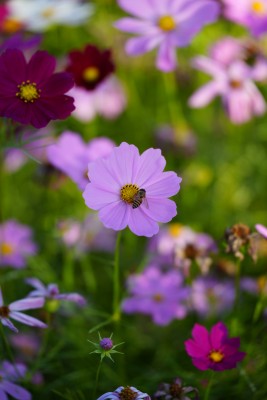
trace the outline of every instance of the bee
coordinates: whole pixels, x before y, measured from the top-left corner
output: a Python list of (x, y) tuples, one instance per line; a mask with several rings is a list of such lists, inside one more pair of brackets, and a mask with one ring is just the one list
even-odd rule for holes
[(141, 188), (136, 194), (133, 198), (132, 208), (134, 209), (138, 208), (144, 201), (144, 203), (147, 209), (148, 207), (148, 203), (146, 197), (146, 190)]

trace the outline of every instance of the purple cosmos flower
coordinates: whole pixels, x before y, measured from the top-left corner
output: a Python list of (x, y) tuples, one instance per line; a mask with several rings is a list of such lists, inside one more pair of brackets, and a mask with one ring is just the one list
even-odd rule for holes
[(29, 293), (28, 297), (36, 298), (37, 297), (43, 297), (48, 299), (59, 300), (65, 300), (73, 302), (77, 304), (82, 307), (86, 305), (86, 301), (84, 297), (77, 293), (72, 293), (62, 294), (60, 293), (57, 285), (55, 284), (50, 284), (46, 287), (39, 279), (35, 278), (30, 278), (26, 279), (26, 283), (27, 283), (35, 288), (35, 290)]
[(163, 172), (166, 162), (159, 149), (149, 149), (140, 155), (138, 149), (134, 146), (124, 142), (118, 147), (114, 148), (108, 157), (99, 159), (89, 164), (88, 168), (90, 181), (83, 194), (84, 199), (87, 206), (95, 210), (99, 210), (99, 218), (107, 228), (111, 228), (115, 230), (121, 230), (129, 226), (130, 230), (137, 235), (151, 237), (159, 231), (158, 222), (169, 222), (176, 214), (176, 204), (167, 198), (174, 195), (180, 190), (180, 183), (182, 179), (173, 172)]
[(149, 266), (143, 273), (130, 276), (127, 283), (131, 297), (124, 300), (122, 304), (122, 310), (126, 313), (139, 313), (151, 315), (155, 324), (162, 325), (167, 325), (174, 319), (183, 319), (187, 313), (187, 309), (185, 302), (189, 294), (189, 289), (183, 286), (183, 279), (181, 275), (178, 271), (173, 271), (162, 273), (158, 267), (154, 266)]
[(252, 35), (257, 36), (257, 37), (267, 32), (267, 0), (245, 0), (239, 1), (227, 0), (223, 0), (224, 8), (224, 13), (227, 18), (243, 25), (247, 27), (251, 31)]
[(107, 79), (102, 83), (93, 91), (89, 91), (81, 87), (75, 86), (69, 93), (75, 100), (75, 106), (76, 108), (72, 115), (84, 123), (90, 121), (98, 114), (106, 119), (115, 119), (124, 111), (127, 102), (125, 93), (123, 88), (119, 81), (114, 77), (112, 77)]
[(44, 51), (37, 51), (27, 63), (21, 50), (15, 49), (8, 49), (0, 55), (0, 116), (10, 118), (23, 124), (28, 124), (32, 125), (36, 128), (41, 128), (47, 125), (51, 120), (64, 119), (68, 117), (74, 109), (73, 98), (64, 94), (73, 87), (74, 83), (70, 74), (65, 72), (58, 73), (54, 73), (56, 62), (55, 58)]
[(28, 226), (17, 223), (15, 220), (10, 220), (0, 225), (0, 266), (10, 266), (16, 268), (22, 268), (26, 266), (26, 261), (28, 256), (34, 255), (37, 251), (37, 247), (32, 239), (32, 230)]
[(115, 143), (109, 139), (104, 137), (96, 138), (87, 143), (83, 141), (79, 134), (69, 131), (65, 131), (60, 136), (56, 144), (50, 146), (47, 150), (47, 158), (50, 163), (68, 176), (78, 185), (81, 190), (84, 190), (88, 181), (88, 163), (95, 160), (100, 157), (104, 157), (111, 153)]
[(232, 281), (229, 280), (227, 281), (220, 280), (212, 277), (199, 277), (193, 281), (192, 286), (191, 296), (192, 304), (193, 309), (202, 317), (209, 316), (213, 316), (224, 313), (226, 311), (231, 309), (234, 303), (235, 297), (235, 289)]
[(206, 105), (216, 96), (221, 96), (225, 108), (232, 122), (236, 124), (241, 124), (250, 120), (255, 115), (262, 115), (266, 110), (266, 104), (263, 97), (254, 83), (253, 79), (258, 80), (254, 73), (254, 69), (250, 67), (242, 61), (233, 62), (227, 69), (217, 62), (207, 57), (198, 57), (193, 60), (194, 67), (209, 74), (213, 77), (212, 81), (201, 88), (189, 99), (190, 106), (198, 108)]
[(256, 224), (255, 227), (258, 233), (266, 239), (267, 239), (267, 227), (263, 226), (265, 225), (260, 224)]
[(133, 56), (145, 53), (159, 46), (157, 61), (157, 68), (165, 72), (174, 70), (176, 66), (176, 60), (175, 47), (186, 47), (205, 24), (214, 22), (217, 18), (219, 13), (220, 7), (215, 1), (205, 0), (194, 1), (190, 0), (170, 0), (166, 1), (158, 0), (117, 0), (120, 7), (134, 16), (136, 18), (124, 18), (116, 22), (115, 26), (119, 29), (126, 32), (138, 35), (140, 37), (129, 39), (126, 45), (126, 52)]
[(0, 400), (7, 400), (9, 395), (18, 400), (31, 400), (32, 396), (27, 390), (20, 386), (14, 383), (24, 378), (25, 374), (26, 376), (27, 369), (25, 365), (20, 363), (12, 364), (7, 361), (3, 361), (0, 365)]
[(113, 392), (108, 392), (99, 397), (97, 400), (124, 400), (128, 399), (141, 400), (151, 400), (150, 396), (146, 393), (144, 393), (140, 391), (134, 387), (128, 387), (130, 386), (124, 387), (122, 386), (118, 388)]
[(4, 305), (1, 288), (0, 289), (0, 320), (3, 325), (8, 327), (13, 331), (17, 333), (18, 329), (14, 326), (10, 320), (11, 318), (24, 324), (30, 326), (42, 328), (46, 328), (48, 326), (37, 319), (20, 312), (25, 310), (41, 308), (44, 304), (44, 298), (27, 298), (16, 301), (8, 305)]
[(185, 343), (186, 351), (191, 358), (192, 356), (192, 361), (195, 367), (201, 370), (211, 369), (217, 371), (221, 371), (236, 368), (236, 363), (241, 362), (247, 353), (239, 352), (240, 342), (240, 338), (229, 338), (227, 328), (221, 321), (212, 327), (210, 334), (204, 326), (197, 324), (194, 325), (192, 332), (193, 339), (188, 339)]

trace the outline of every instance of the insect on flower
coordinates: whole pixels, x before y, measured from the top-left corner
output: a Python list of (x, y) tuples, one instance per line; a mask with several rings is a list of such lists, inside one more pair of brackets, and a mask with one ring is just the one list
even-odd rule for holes
[(136, 194), (133, 198), (132, 208), (135, 209), (139, 207), (142, 203), (146, 206), (147, 210), (149, 208), (147, 199), (146, 198), (146, 190), (142, 188), (136, 193)]

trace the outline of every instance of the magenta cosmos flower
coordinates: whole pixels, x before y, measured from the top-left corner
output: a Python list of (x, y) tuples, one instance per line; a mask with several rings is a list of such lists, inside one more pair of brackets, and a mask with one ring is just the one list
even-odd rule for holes
[(151, 400), (150, 396), (146, 393), (144, 393), (140, 391), (134, 387), (128, 387), (130, 386), (124, 387), (122, 386), (118, 388), (113, 392), (108, 392), (99, 397), (97, 400), (124, 400), (128, 399), (139, 400)]
[(267, 0), (244, 0), (240, 1), (230, 0), (223, 0), (224, 8), (224, 13), (227, 18), (243, 25), (247, 27), (251, 32), (255, 36), (259, 36), (267, 32)]
[(56, 62), (55, 58), (44, 51), (38, 51), (33, 55), (28, 63), (26, 61), (22, 51), (15, 49), (9, 49), (0, 55), (0, 116), (10, 118), (23, 124), (28, 124), (32, 125), (36, 128), (41, 128), (45, 126), (52, 120), (67, 118), (75, 108), (73, 104), (74, 98), (65, 95), (74, 85), (71, 75), (65, 72), (54, 73)]
[(185, 343), (186, 352), (192, 359), (194, 366), (201, 370), (211, 369), (217, 371), (221, 371), (236, 368), (236, 363), (241, 362), (247, 353), (239, 352), (240, 342), (240, 338), (228, 338), (228, 331), (225, 325), (221, 321), (212, 327), (210, 334), (204, 326), (197, 324), (194, 325), (192, 332), (193, 339), (188, 339)]
[(10, 266), (16, 268), (22, 268), (26, 266), (27, 257), (35, 254), (37, 250), (37, 246), (35, 244), (32, 239), (32, 230), (28, 226), (20, 224), (13, 220), (10, 220), (0, 225), (0, 266)]
[(3, 325), (9, 327), (13, 331), (17, 333), (18, 329), (14, 326), (10, 320), (11, 318), (24, 324), (30, 326), (42, 328), (47, 328), (46, 324), (45, 324), (37, 319), (20, 312), (25, 310), (41, 308), (44, 304), (44, 298), (27, 298), (13, 302), (8, 305), (4, 305), (1, 288), (0, 289), (0, 320)]
[(130, 291), (131, 297), (125, 299), (122, 304), (122, 310), (126, 313), (138, 313), (151, 315), (155, 324), (163, 326), (168, 324), (174, 319), (183, 319), (187, 313), (186, 301), (189, 296), (189, 289), (183, 286), (183, 279), (181, 275), (178, 271), (173, 270), (169, 272), (162, 273), (158, 267), (154, 266), (149, 266), (143, 273), (130, 276), (127, 283)]
[(229, 117), (234, 124), (241, 124), (247, 122), (255, 115), (260, 116), (266, 111), (266, 104), (264, 99), (260, 92), (252, 80), (258, 80), (258, 72), (241, 61), (236, 61), (226, 68), (221, 64), (207, 57), (200, 56), (195, 58), (193, 62), (194, 67), (209, 74), (213, 77), (212, 81), (201, 88), (189, 99), (190, 106), (198, 108), (206, 106), (214, 97), (221, 96), (224, 106)]
[(110, 155), (105, 158), (101, 158), (89, 164), (88, 168), (90, 181), (83, 194), (84, 199), (87, 206), (95, 210), (99, 210), (99, 218), (106, 227), (119, 231), (129, 226), (130, 230), (137, 235), (150, 237), (157, 233), (159, 229), (158, 222), (169, 222), (176, 214), (176, 204), (167, 198), (174, 195), (179, 191), (181, 179), (175, 172), (163, 172), (166, 162), (159, 149), (149, 149), (140, 155), (136, 146), (123, 142), (120, 146), (113, 149)]
[(219, 13), (220, 7), (215, 1), (207, 0), (200, 0), (196, 1), (190, 0), (122, 0), (117, 0), (120, 7), (134, 16), (134, 18), (124, 18), (116, 22), (115, 26), (119, 29), (126, 32), (139, 35), (139, 37), (128, 40), (126, 47), (126, 52), (133, 56), (145, 53), (159, 46), (159, 50), (156, 64), (159, 69), (166, 72), (176, 69), (176, 60), (175, 47), (186, 47), (192, 40), (195, 35), (201, 30), (204, 25), (214, 22), (217, 18)]
[(27, 369), (25, 365), (21, 363), (17, 363), (13, 364), (7, 361), (3, 361), (0, 365), (0, 400), (7, 400), (9, 394), (13, 398), (20, 400), (31, 400), (32, 396), (27, 390), (20, 386), (15, 383), (13, 383), (23, 379), (27, 373)]

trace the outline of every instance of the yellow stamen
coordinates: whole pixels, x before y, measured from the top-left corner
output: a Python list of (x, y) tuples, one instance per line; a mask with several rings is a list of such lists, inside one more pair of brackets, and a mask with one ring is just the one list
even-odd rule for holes
[(119, 394), (119, 399), (122, 400), (134, 400), (138, 397), (138, 393), (133, 391), (130, 387), (125, 387)]
[(55, 9), (52, 7), (47, 7), (41, 14), (44, 18), (48, 18), (48, 19), (54, 15), (55, 13)]
[(266, 13), (266, 8), (263, 2), (261, 1), (254, 1), (252, 4), (252, 10), (254, 13), (262, 15)]
[(10, 244), (3, 242), (5, 243), (0, 244), (0, 254), (4, 255), (5, 256), (11, 255), (13, 252), (13, 248)]
[(175, 29), (176, 27), (176, 23), (172, 16), (167, 15), (166, 16), (162, 16), (158, 21), (158, 26), (164, 31), (171, 31)]
[(122, 200), (130, 204), (134, 203), (133, 202), (134, 196), (138, 193), (139, 189), (137, 185), (131, 184), (127, 184), (123, 186), (120, 191), (120, 196)]
[(95, 67), (89, 67), (84, 70), (83, 75), (84, 80), (90, 82), (96, 81), (99, 77), (100, 73), (98, 69)]
[(183, 228), (182, 224), (177, 223), (174, 223), (170, 224), (169, 228), (169, 232), (172, 237), (176, 237), (179, 236)]
[(164, 299), (164, 297), (160, 294), (156, 294), (153, 296), (153, 300), (158, 303), (162, 302)]
[(224, 358), (224, 354), (220, 351), (211, 351), (209, 355), (209, 357), (213, 362), (217, 363), (221, 362)]
[(28, 79), (26, 82), (22, 82), (22, 84), (20, 85), (18, 85), (19, 90), (16, 94), (16, 96), (26, 103), (29, 102), (33, 103), (34, 101), (40, 97), (40, 90), (36, 88), (36, 83), (31, 83)]
[(230, 86), (235, 89), (237, 89), (241, 87), (242, 86), (242, 82), (241, 82), (237, 80), (230, 80)]

